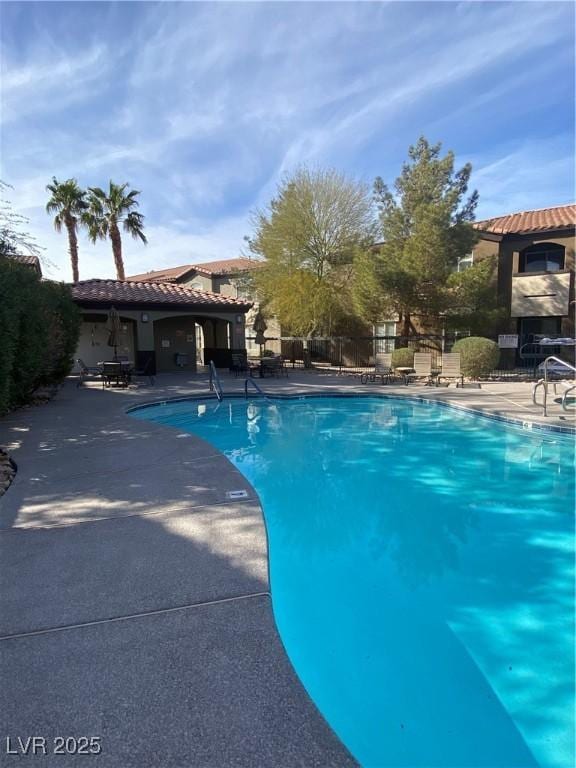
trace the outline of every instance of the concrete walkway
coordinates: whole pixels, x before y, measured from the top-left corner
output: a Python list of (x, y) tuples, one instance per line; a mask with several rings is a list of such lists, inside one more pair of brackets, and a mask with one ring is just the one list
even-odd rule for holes
[[(49, 404), (19, 411), (0, 421), (0, 441), (18, 464), (17, 478), (0, 501), (0, 712), (1, 764), (74, 765), (86, 757), (35, 754), (17, 758), (6, 754), (7, 736), (18, 750), (17, 737), (45, 736), (47, 753), (53, 751), (55, 737), (101, 737), (102, 752), (93, 762), (99, 766), (148, 766), (174, 768), (189, 766), (348, 766), (356, 764), (308, 698), (289, 663), (275, 628), (270, 602), (265, 529), (257, 496), (242, 475), (213, 447), (197, 438), (126, 416), (125, 409), (138, 402), (207, 392), (207, 377), (161, 376), (154, 387), (104, 391), (97, 383), (77, 389), (71, 380)], [(529, 385), (483, 385), (482, 389), (362, 386), (356, 378), (291, 372), (290, 378), (259, 381), (269, 392), (375, 391), (436, 398), (530, 422), (543, 421), (529, 401)], [(565, 426), (572, 422), (556, 408), (546, 422)], [(224, 377), (225, 391), (242, 391), (244, 380)], [(243, 489), (249, 494), (245, 501), (230, 503), (226, 491)]]
[[(176, 437), (173, 431), (125, 416), (126, 406), (151, 395), (148, 390), (111, 391), (88, 387), (77, 390), (72, 381), (48, 404), (19, 411), (0, 421), (0, 444), (7, 446), (19, 467), (15, 481), (0, 501), (0, 764), (75, 765), (82, 760), (98, 766), (173, 768), (193, 766), (349, 766), (356, 765), (308, 697), (292, 669), (275, 628), (269, 593), (266, 540), (260, 506), (251, 487), (220, 453), (195, 437)], [(6, 754), (8, 736), (14, 750), (18, 737), (45, 736), (47, 752), (53, 750), (55, 737), (101, 736), (102, 754), (95, 758), (37, 754), (19, 758)], [(177, 379), (158, 382), (152, 394), (165, 396), (192, 389), (206, 391), (206, 381), (187, 384)], [(249, 495), (245, 502), (229, 503), (225, 492), (245, 488)]]

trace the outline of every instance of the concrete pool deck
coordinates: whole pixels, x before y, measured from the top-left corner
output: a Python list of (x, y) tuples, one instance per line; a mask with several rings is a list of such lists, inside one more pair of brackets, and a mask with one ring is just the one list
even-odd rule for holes
[[(56, 737), (101, 736), (102, 753), (93, 764), (122, 768), (132, 766), (347, 766), (356, 764), (311, 703), (290, 665), (275, 628), (270, 601), (265, 530), (258, 498), (243, 476), (216, 450), (200, 439), (126, 416), (126, 408), (144, 401), (207, 393), (207, 376), (159, 376), (154, 387), (104, 391), (98, 383), (77, 389), (70, 379), (54, 400), (42, 406), (23, 409), (0, 420), (0, 444), (8, 449), (19, 468), (15, 481), (0, 501), (1, 601), (0, 605), (1, 749), (7, 762), (5, 737), (43, 736), (50, 740)], [(269, 393), (372, 392), (436, 398), (527, 422), (574, 425), (574, 419), (553, 406), (546, 421), (531, 404), (529, 384), (485, 384), (480, 390), (470, 389), (362, 385), (352, 377), (291, 372), (288, 379), (257, 380)], [(33, 754), (17, 759), (34, 765), (75, 764), (81, 757)], [(224, 391), (243, 392), (244, 379), (223, 376)], [(226, 492), (243, 489), (249, 494), (244, 501), (230, 501)]]

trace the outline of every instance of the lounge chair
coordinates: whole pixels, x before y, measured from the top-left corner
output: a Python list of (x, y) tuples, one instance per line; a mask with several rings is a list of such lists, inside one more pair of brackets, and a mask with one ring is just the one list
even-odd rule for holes
[(432, 371), (432, 353), (414, 353), (413, 372), (405, 374), (406, 385), (412, 380), (424, 379), (426, 384), (431, 384), (434, 377)]
[(458, 379), (460, 383), (463, 388), (463, 375), (461, 372), (460, 357), (460, 353), (446, 353), (442, 355), (442, 369), (438, 376), (438, 382), (442, 379), (456, 379), (456, 386), (458, 386)]
[(375, 364), (373, 372), (365, 372), (361, 374), (361, 383), (365, 384), (375, 382), (379, 376), (382, 383), (388, 383), (391, 379), (393, 375), (392, 364), (391, 362), (392, 358), (392, 353), (377, 353), (375, 356)]
[(79, 358), (75, 360), (79, 368), (79, 379), (77, 385), (79, 388), (86, 380), (102, 380), (102, 368), (98, 366), (91, 367), (86, 365), (82, 359)]
[[(153, 372), (154, 366), (153, 360), (150, 356), (145, 362), (142, 368), (131, 371), (131, 381), (133, 384), (135, 378), (147, 378), (150, 385), (154, 385), (155, 379)], [(137, 384), (139, 382), (135, 382)]]

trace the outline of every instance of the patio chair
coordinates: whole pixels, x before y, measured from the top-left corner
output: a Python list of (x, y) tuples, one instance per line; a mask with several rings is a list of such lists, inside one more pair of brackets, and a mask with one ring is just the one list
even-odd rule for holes
[(251, 375), (251, 370), (247, 358), (247, 354), (243, 352), (233, 352), (231, 355), (231, 362), (229, 370), (232, 373), (237, 377), (243, 373), (248, 373), (248, 375)]
[(405, 374), (406, 385), (410, 383), (410, 381), (424, 379), (426, 384), (432, 384), (434, 376), (432, 372), (432, 353), (414, 353), (413, 372)]
[(141, 369), (134, 369), (131, 373), (131, 382), (134, 383), (139, 384), (139, 382), (134, 382), (134, 378), (147, 378), (150, 385), (154, 385), (155, 381), (155, 378), (153, 374), (153, 359), (148, 357)]
[(79, 387), (87, 380), (102, 380), (102, 368), (98, 366), (87, 366), (82, 359), (79, 358), (75, 360), (79, 368), (79, 379), (76, 386)]
[(437, 378), (438, 382), (442, 379), (456, 379), (456, 385), (458, 388), (458, 379), (460, 382), (460, 386), (463, 387), (463, 375), (461, 372), (460, 353), (446, 353), (442, 355), (442, 368)]
[(268, 376), (273, 377), (288, 376), (288, 372), (285, 366), (283, 357), (279, 355), (275, 355), (272, 357), (264, 357), (260, 362), (260, 374), (261, 378)]
[(379, 376), (382, 384), (389, 382), (393, 376), (392, 361), (392, 353), (377, 353), (375, 356), (375, 364), (373, 372), (366, 372), (362, 373), (360, 379), (362, 384), (375, 382)]

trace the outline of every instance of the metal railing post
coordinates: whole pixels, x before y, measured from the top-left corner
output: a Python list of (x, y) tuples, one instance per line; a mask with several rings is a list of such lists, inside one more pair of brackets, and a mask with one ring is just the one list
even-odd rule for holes
[(214, 363), (211, 359), (209, 366), (210, 366), (210, 375), (209, 386), (211, 391), (215, 391), (218, 399), (221, 402), (223, 399), (223, 395), (224, 395), (219, 376)]
[[(533, 387), (532, 397), (534, 405), (538, 405), (536, 398), (536, 392), (539, 386), (542, 386), (544, 395), (542, 404), (543, 410), (543, 415), (547, 417), (547, 408), (548, 386), (549, 382), (548, 375), (548, 364), (552, 361), (569, 370), (576, 374), (576, 367), (555, 356), (550, 356), (545, 359), (543, 364), (544, 378), (539, 380)], [(565, 405), (566, 393), (564, 393), (562, 404), (563, 410), (566, 410)], [(568, 391), (576, 388), (576, 384), (572, 387), (570, 387)]]

